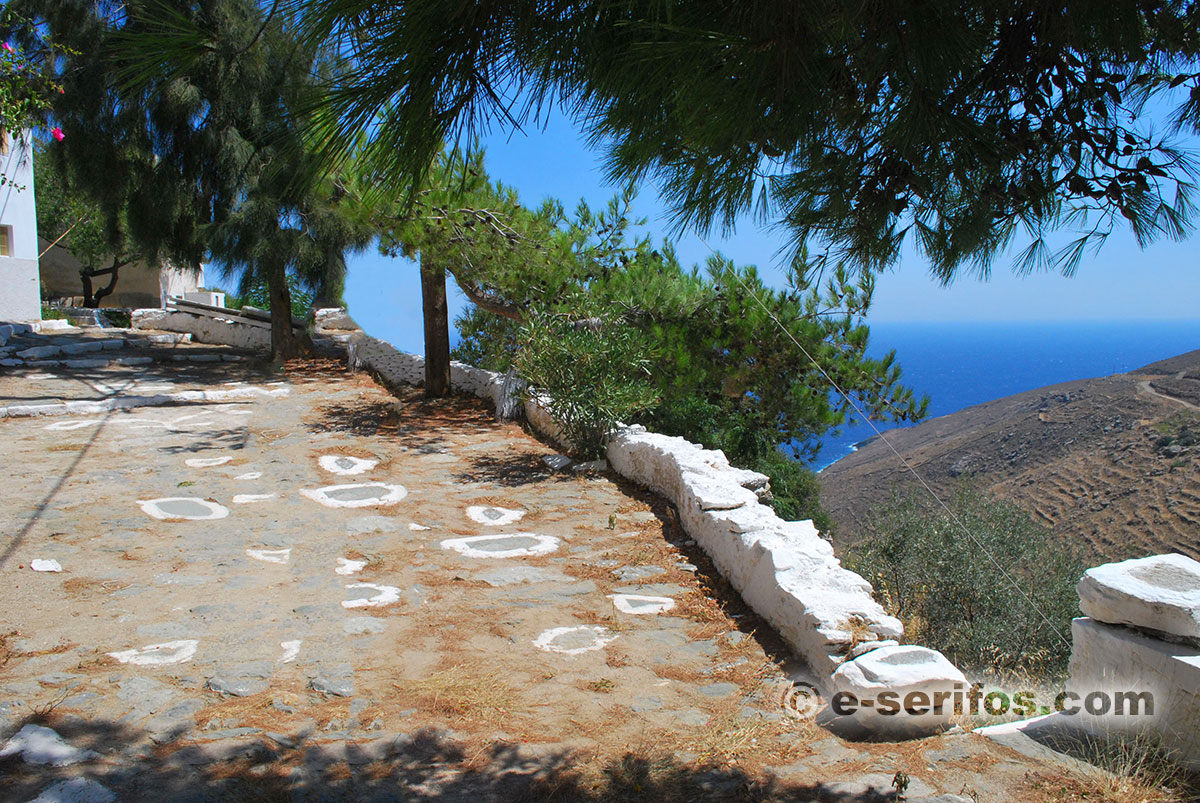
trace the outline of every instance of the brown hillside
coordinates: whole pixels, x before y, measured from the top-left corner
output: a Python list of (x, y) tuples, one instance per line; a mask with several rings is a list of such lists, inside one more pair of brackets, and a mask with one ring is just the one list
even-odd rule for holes
[[(1127, 374), (1064, 383), (1010, 396), (928, 421), (916, 427), (885, 433), (885, 437), (943, 499), (965, 478), (996, 497), (1011, 499), (1060, 534), (1089, 543), (1098, 557), (1114, 559), (1174, 550), (1200, 558), (1200, 444), (1190, 443), (1189, 431), (1200, 437), (1200, 350), (1149, 365)], [(904, 495), (925, 492), (883, 441), (877, 439), (821, 472), (822, 500), (838, 525), (835, 539), (842, 548), (862, 537), (864, 516), (871, 507), (887, 500), (894, 490)]]

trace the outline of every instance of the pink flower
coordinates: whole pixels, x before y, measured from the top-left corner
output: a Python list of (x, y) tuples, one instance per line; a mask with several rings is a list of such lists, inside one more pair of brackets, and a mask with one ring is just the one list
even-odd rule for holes
[(12, 47), (9, 43), (6, 42), (2, 44), (3, 49), (8, 52), (13, 52), (13, 48)]
[(65, 137), (65, 135), (60, 127), (53, 127), (50, 133), (55, 140), (61, 142)]

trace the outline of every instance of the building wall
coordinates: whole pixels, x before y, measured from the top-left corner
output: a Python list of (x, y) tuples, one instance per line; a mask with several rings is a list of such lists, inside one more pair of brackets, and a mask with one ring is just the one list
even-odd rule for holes
[[(101, 300), (101, 307), (114, 308), (141, 308), (164, 307), (168, 296), (182, 296), (203, 286), (204, 278), (203, 269), (195, 271), (164, 266), (160, 268), (146, 263), (136, 263), (121, 267), (114, 293)], [(41, 261), (41, 281), (47, 300), (82, 297), (82, 288), (80, 277), (81, 263), (66, 249), (57, 245), (51, 247), (50, 242), (42, 238), (41, 247), (47, 250)], [(95, 277), (93, 288), (98, 289), (107, 284), (108, 276)]]
[(5, 132), (0, 155), (0, 165), (6, 180), (0, 191), (0, 224), (10, 228), (10, 256), (0, 256), (0, 320), (15, 321), (41, 319), (41, 302), (39, 285), (38, 254), (32, 149), (32, 141), (27, 132), (24, 142)]

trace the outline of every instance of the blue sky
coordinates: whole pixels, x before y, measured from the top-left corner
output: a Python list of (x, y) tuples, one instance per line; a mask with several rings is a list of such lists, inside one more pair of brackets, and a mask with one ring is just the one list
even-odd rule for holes
[[(925, 321), (1173, 320), (1199, 320), (1200, 278), (1195, 238), (1182, 243), (1160, 242), (1142, 251), (1127, 233), (1114, 234), (1097, 257), (1089, 253), (1073, 279), (1050, 273), (1019, 277), (1010, 274), (1011, 255), (998, 258), (989, 281), (963, 278), (946, 288), (929, 278), (925, 260), (910, 251), (894, 268), (878, 277), (869, 322)], [(552, 114), (544, 126), (530, 126), (523, 132), (494, 131), (484, 141), (489, 175), (517, 189), (524, 202), (533, 205), (548, 196), (559, 198), (569, 210), (582, 196), (594, 207), (603, 205), (617, 190), (604, 184), (599, 154), (589, 150), (577, 128), (561, 115)], [(414, 264), (381, 256), (373, 249), (351, 259), (345, 298), (352, 314), (365, 330), (405, 351), (422, 352), (419, 276)], [(769, 283), (782, 286), (784, 275), (779, 249), (785, 241), (783, 234), (746, 223), (731, 238), (707, 237), (709, 244), (741, 264), (756, 264)], [(635, 209), (637, 216), (648, 218), (647, 228), (660, 240), (672, 228), (652, 187), (642, 187)], [(679, 257), (684, 264), (701, 263), (710, 252), (698, 236), (686, 235), (676, 238)], [(464, 303), (451, 280), (451, 311), (455, 316)]]

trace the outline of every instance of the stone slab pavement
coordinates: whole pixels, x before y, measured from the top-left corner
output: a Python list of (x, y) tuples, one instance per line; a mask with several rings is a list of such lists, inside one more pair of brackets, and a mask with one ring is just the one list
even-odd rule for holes
[[(465, 397), (428, 403), (414, 390), (394, 396), (331, 359), (275, 367), (256, 361), (13, 370), (0, 376), (0, 404), (188, 390), (244, 390), (220, 403), (190, 402), (96, 414), (0, 419), (0, 740), (11, 738), (0, 762), (0, 800), (429, 799), (722, 799), (881, 800), (897, 770), (914, 776), (908, 798), (983, 789), (987, 800), (1028, 800), (1029, 773), (1058, 771), (966, 733), (901, 744), (846, 743), (780, 706), (793, 680), (812, 680), (725, 584), (678, 526), (669, 505), (610, 474), (555, 472), (543, 460), (555, 452), (513, 423), (497, 423), (482, 403)], [(34, 763), (44, 739), (62, 765)]]

